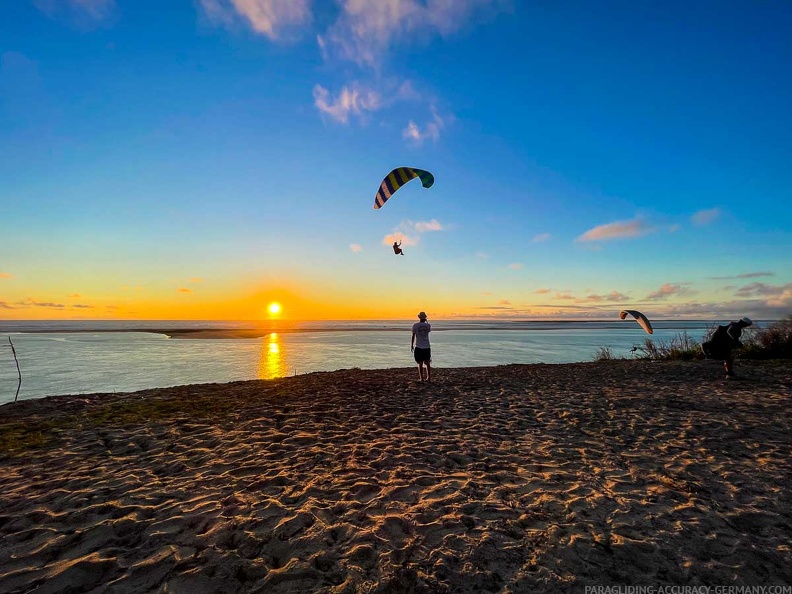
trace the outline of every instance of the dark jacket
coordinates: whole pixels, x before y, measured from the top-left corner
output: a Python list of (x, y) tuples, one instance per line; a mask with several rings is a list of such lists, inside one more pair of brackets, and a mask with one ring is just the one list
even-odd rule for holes
[(702, 349), (705, 355), (709, 358), (721, 359), (730, 357), (732, 349), (739, 348), (743, 346), (740, 340), (744, 326), (739, 322), (732, 322), (727, 325), (719, 325), (713, 333), (709, 340), (702, 344)]

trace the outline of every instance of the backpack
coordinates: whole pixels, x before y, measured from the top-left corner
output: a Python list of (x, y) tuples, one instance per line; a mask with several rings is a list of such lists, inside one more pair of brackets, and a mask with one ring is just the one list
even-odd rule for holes
[(702, 351), (707, 358), (716, 359), (727, 357), (731, 339), (727, 332), (728, 326), (719, 325), (713, 333), (709, 340), (702, 344)]

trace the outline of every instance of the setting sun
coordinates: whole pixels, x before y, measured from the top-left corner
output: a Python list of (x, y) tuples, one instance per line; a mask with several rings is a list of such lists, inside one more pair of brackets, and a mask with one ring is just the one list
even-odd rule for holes
[(281, 311), (281, 305), (277, 302), (273, 302), (268, 305), (268, 311), (270, 315), (278, 315)]

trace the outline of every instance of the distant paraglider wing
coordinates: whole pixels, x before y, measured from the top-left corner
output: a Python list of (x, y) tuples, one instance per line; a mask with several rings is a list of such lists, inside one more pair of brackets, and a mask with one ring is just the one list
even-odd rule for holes
[(653, 334), (653, 330), (650, 322), (645, 315), (638, 311), (634, 310), (622, 310), (619, 314), (620, 319), (624, 320), (628, 314), (635, 318), (639, 325), (649, 334)]
[(434, 177), (430, 172), (420, 169), (408, 167), (399, 167), (390, 172), (382, 181), (379, 189), (375, 197), (374, 205), (374, 209), (380, 209), (391, 196), (402, 186), (413, 179), (419, 178), (424, 188), (430, 188), (434, 182)]

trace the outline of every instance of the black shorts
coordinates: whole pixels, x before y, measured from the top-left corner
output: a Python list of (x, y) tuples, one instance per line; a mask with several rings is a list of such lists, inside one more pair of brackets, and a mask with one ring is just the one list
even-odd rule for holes
[(420, 348), (416, 347), (414, 350), (414, 358), (417, 363), (426, 362), (431, 362), (431, 348)]

